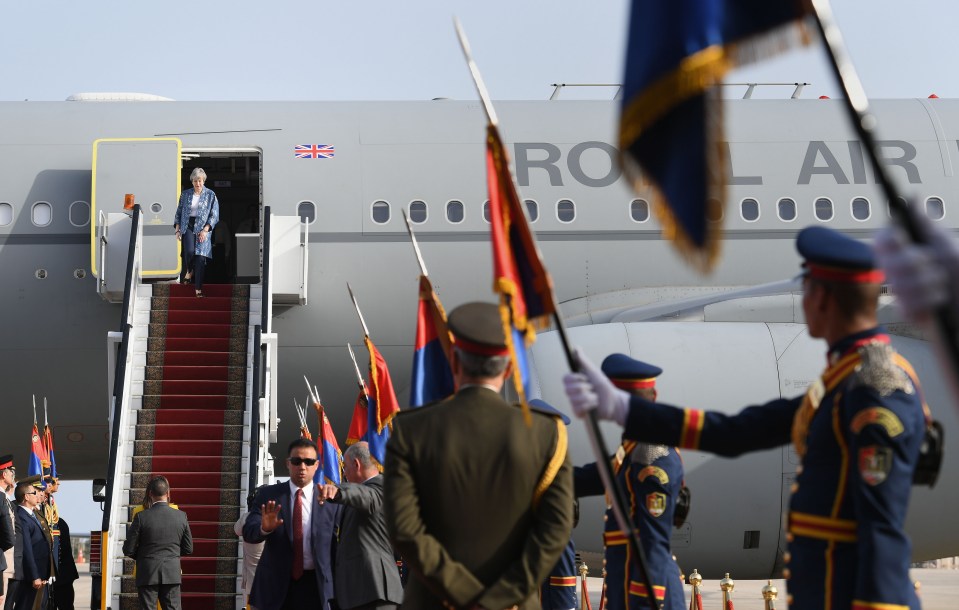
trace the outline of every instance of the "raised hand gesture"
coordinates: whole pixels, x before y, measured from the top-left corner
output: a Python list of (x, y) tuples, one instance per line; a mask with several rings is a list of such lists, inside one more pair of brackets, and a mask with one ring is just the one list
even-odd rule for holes
[(282, 506), (273, 500), (269, 500), (266, 504), (261, 505), (261, 530), (267, 534), (273, 531), (285, 521), (279, 515)]

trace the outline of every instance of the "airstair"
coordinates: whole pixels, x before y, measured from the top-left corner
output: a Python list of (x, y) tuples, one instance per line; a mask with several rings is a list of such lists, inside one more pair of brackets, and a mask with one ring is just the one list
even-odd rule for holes
[[(246, 505), (248, 491), (273, 479), (273, 460), (267, 449), (277, 439), (276, 388), (277, 337), (269, 331), (274, 299), (269, 275), (273, 266), (271, 226), (280, 226), (286, 249), (302, 257), (302, 282), (291, 301), (305, 303), (306, 229), (297, 218), (273, 217), (268, 207), (264, 209), (261, 283), (250, 285), (232, 284), (204, 285), (204, 298), (196, 298), (192, 285), (143, 281), (143, 215), (138, 205), (130, 213), (105, 217), (96, 235), (101, 252), (100, 293), (106, 300), (123, 299), (121, 331), (110, 333), (108, 350), (111, 375), (110, 450), (107, 478), (94, 484), (101, 487), (104, 512), (100, 542), (100, 561), (90, 567), (94, 576), (93, 607), (116, 610), (138, 607), (132, 560), (123, 556), (122, 547), (135, 509), (142, 502), (147, 482), (156, 475), (166, 475), (172, 488), (171, 502), (188, 515), (194, 542), (194, 554), (181, 560), (183, 573), (182, 596), (184, 609), (238, 609), (246, 607), (241, 585), (242, 547), (233, 527)], [(125, 277), (117, 279), (120, 264), (106, 264), (121, 259), (115, 250), (127, 249)]]

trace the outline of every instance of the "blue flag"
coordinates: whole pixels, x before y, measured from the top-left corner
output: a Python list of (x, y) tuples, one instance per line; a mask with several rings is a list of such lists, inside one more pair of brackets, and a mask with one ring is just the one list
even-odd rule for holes
[(805, 0), (634, 0), (629, 28), (620, 131), (620, 148), (625, 171), (637, 190), (644, 193), (649, 185), (639, 177), (639, 168), (652, 184), (652, 198), (666, 237), (672, 239), (695, 267), (708, 272), (717, 259), (726, 182), (720, 100), (713, 88), (733, 68), (798, 43), (808, 42), (801, 19), (812, 12)]

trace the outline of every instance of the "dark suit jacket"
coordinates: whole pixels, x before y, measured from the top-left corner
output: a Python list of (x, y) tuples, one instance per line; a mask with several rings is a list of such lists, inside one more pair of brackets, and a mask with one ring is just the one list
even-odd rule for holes
[[(14, 547), (16, 538), (14, 525), (9, 517), (11, 506), (9, 501), (4, 494), (0, 493), (0, 551), (7, 551)], [(0, 572), (8, 568), (4, 554), (0, 552)]]
[(37, 579), (45, 580), (50, 577), (51, 559), (51, 552), (50, 543), (41, 526), (30, 512), (25, 511), (22, 507), (18, 507), (16, 511), (17, 523), (21, 540), (22, 560), (22, 573), (18, 578), (25, 581), (31, 582)]
[(180, 556), (192, 554), (193, 548), (193, 541), (186, 514), (179, 510), (172, 508), (165, 502), (155, 503), (150, 509), (139, 512), (134, 518), (128, 530), (123, 546), (123, 554), (136, 560), (136, 585), (178, 584), (182, 582)]
[(403, 588), (392, 547), (388, 537), (383, 510), (383, 475), (378, 475), (361, 484), (343, 483), (334, 501), (344, 506), (341, 518), (340, 534), (336, 552), (335, 577), (335, 596), (338, 606), (344, 610), (378, 601), (386, 601), (400, 604), (403, 599)]
[(483, 387), (467, 387), (444, 401), (397, 414), (386, 453), (384, 499), (387, 523), (394, 545), (415, 574), (405, 589), (404, 607), (420, 610), (448, 607), (467, 608), (476, 603), (493, 610), (517, 605), (523, 610), (540, 609), (537, 588), (555, 564), (571, 536), (573, 503), (571, 469), (566, 450), (566, 429), (560, 418), (534, 412), (529, 428), (520, 409), (505, 402), (497, 393)]
[[(266, 542), (257, 568), (250, 596), (250, 605), (258, 610), (276, 610), (283, 605), (291, 579), (293, 556), (292, 504), (289, 483), (286, 481), (263, 488), (257, 495), (243, 529), (243, 539), (249, 543)], [(319, 504), (319, 494), (315, 490), (311, 515), (311, 543), (318, 589), (323, 599), (317, 601), (316, 608), (326, 608), (327, 602), (333, 598), (333, 549), (334, 529), (339, 517), (339, 506), (328, 502)], [(261, 532), (261, 507), (271, 499), (280, 505), (283, 523), (265, 537)]]
[(77, 570), (72, 548), (69, 526), (65, 520), (61, 518), (58, 521), (60, 534), (59, 557), (58, 564), (57, 585), (66, 584), (67, 581), (71, 581), (79, 579), (79, 575)]

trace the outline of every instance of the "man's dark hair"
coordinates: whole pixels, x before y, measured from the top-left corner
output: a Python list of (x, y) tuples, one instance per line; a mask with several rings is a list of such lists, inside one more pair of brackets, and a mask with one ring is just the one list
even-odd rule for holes
[(31, 483), (20, 482), (17, 485), (14, 492), (15, 496), (15, 500), (18, 504), (22, 503), (26, 494), (26, 491), (33, 488), (33, 484)]
[(163, 476), (157, 476), (150, 481), (147, 487), (147, 493), (153, 498), (165, 497), (169, 495), (170, 489), (168, 480)]
[(832, 295), (842, 316), (847, 320), (851, 320), (861, 315), (875, 315), (881, 290), (881, 285), (872, 283), (859, 283), (839, 282), (815, 278), (809, 278), (810, 285), (818, 285)]
[(495, 377), (503, 373), (509, 363), (509, 356), (487, 356), (465, 351), (454, 347), (462, 369), (466, 376), (473, 378), (488, 378)]
[(317, 456), (319, 456), (319, 451), (317, 445), (313, 441), (308, 439), (304, 437), (300, 437), (291, 442), (288, 447), (288, 457), (294, 449), (301, 448), (312, 448)]

